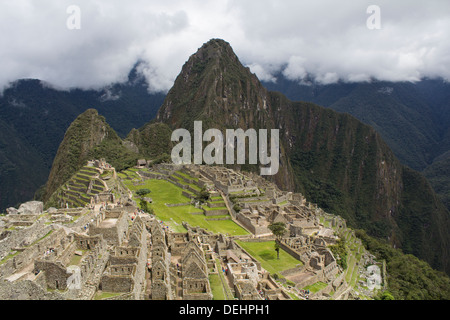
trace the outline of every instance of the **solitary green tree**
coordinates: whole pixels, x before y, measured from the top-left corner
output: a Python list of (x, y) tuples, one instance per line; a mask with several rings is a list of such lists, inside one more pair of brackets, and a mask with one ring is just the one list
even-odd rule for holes
[(277, 259), (279, 259), (280, 243), (280, 241), (283, 236), (286, 232), (286, 227), (284, 223), (280, 222), (276, 222), (268, 226), (268, 227), (276, 237), (275, 246), (275, 250), (277, 253)]
[(206, 188), (207, 187), (203, 187), (195, 199), (197, 201), (201, 203), (199, 204), (203, 204), (207, 202), (210, 198), (210, 194)]
[(145, 212), (149, 213), (150, 209), (149, 210), (148, 202), (146, 200), (142, 199), (140, 199), (140, 208)]
[(141, 198), (145, 196), (151, 192), (149, 189), (140, 189), (136, 191), (136, 193), (140, 198), (141, 196)]
[(140, 207), (144, 212), (151, 213), (152, 210), (149, 207), (149, 202), (144, 199), (144, 197), (150, 193), (152, 192), (148, 189), (143, 188), (145, 189), (140, 189), (136, 191), (136, 196), (137, 194), (140, 198), (139, 203)]

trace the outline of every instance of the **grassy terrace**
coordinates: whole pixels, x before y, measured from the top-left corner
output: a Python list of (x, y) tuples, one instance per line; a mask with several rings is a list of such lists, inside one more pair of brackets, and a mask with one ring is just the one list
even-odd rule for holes
[[(173, 175), (171, 176), (177, 180), (177, 181), (183, 185), (189, 186), (195, 190), (199, 192), (200, 190), (201, 192), (201, 188), (196, 185), (197, 184), (190, 183), (182, 178), (181, 178), (177, 176)], [(187, 179), (191, 179), (185, 173), (184, 175)]]
[(210, 273), (209, 278), (211, 289), (213, 296), (213, 300), (226, 300), (226, 298), (222, 284), (218, 274), (211, 274)]
[(203, 208), (207, 211), (222, 210), (227, 210), (227, 207), (225, 206), (221, 207), (217, 207), (211, 208), (206, 205), (202, 206), (202, 208)]
[(185, 178), (190, 179), (196, 181), (200, 180), (199, 179), (191, 176), (181, 171), (176, 171), (176, 173)]
[(311, 293), (315, 293), (320, 291), (327, 287), (327, 284), (323, 282), (317, 282), (313, 284), (305, 287), (302, 289), (306, 290), (310, 290)]
[(361, 260), (362, 254), (364, 250), (363, 246), (359, 244), (353, 234), (349, 233), (347, 235), (347, 245), (350, 253), (347, 258), (347, 263), (348, 267), (346, 273), (345, 279), (350, 286), (355, 287), (359, 278), (358, 267), (357, 263)]
[(81, 250), (82, 252), (82, 256), (81, 256), (74, 254), (71, 259), (68, 265), (77, 265), (75, 266), (79, 265), (80, 262), (84, 256), (87, 251), (88, 250)]
[[(221, 221), (211, 220), (204, 216), (202, 210), (191, 205), (187, 205), (176, 207), (169, 207), (165, 204), (174, 204), (189, 203), (190, 199), (182, 195), (182, 189), (171, 183), (165, 180), (145, 180), (142, 185), (134, 186), (130, 178), (134, 175), (127, 170), (124, 174), (119, 174), (120, 177), (127, 176), (123, 181), (126, 186), (133, 192), (145, 188), (152, 190), (148, 196), (152, 198), (153, 202), (150, 206), (154, 211), (155, 215), (162, 220), (176, 232), (187, 232), (182, 225), (183, 220), (193, 226), (198, 226), (213, 232), (234, 235), (245, 235), (249, 233), (231, 220), (223, 220)], [(135, 199), (139, 205), (139, 198), (135, 196)]]
[(272, 274), (281, 272), (282, 271), (290, 269), (302, 264), (302, 262), (294, 258), (284, 250), (280, 249), (280, 259), (277, 259), (277, 254), (274, 248), (275, 243), (274, 241), (260, 242), (245, 242), (237, 240), (236, 242), (243, 248), (251, 255), (259, 261), (261, 262), (261, 266), (266, 270)]
[(221, 270), (221, 264), (220, 262), (217, 258), (215, 262), (216, 266), (217, 271), (218, 269), (218, 274), (210, 274), (209, 277), (210, 284), (213, 296), (213, 300), (232, 300), (234, 297), (231, 291), (227, 281), (222, 271)]
[[(57, 201), (61, 201), (66, 202), (72, 207), (83, 207), (90, 202), (90, 197), (103, 191), (104, 187), (102, 183), (99, 179), (94, 177), (100, 172), (97, 169), (89, 167), (84, 167), (73, 175), (64, 185), (60, 187), (57, 193)], [(92, 192), (86, 193), (88, 187), (91, 182), (93, 183), (91, 191)], [(61, 195), (63, 190), (66, 194), (66, 196)]]
[(97, 292), (94, 297), (94, 300), (99, 300), (111, 298), (121, 295), (123, 293), (115, 293), (105, 292), (97, 291)]

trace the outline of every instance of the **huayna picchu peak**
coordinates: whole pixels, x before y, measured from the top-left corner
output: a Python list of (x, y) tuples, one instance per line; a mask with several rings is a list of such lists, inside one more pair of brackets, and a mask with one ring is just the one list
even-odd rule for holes
[[(375, 129), (352, 116), (308, 102), (292, 101), (281, 93), (266, 89), (255, 74), (242, 64), (229, 43), (220, 39), (212, 39), (199, 48), (185, 63), (154, 118), (121, 138), (94, 106), (77, 116), (68, 128), (58, 150), (41, 200), (24, 203), (18, 209), (10, 207), (6, 216), (0, 219), (0, 281), (0, 299), (15, 295), (29, 299), (183, 300), (213, 300), (406, 299), (450, 299), (450, 278), (450, 214), (423, 176), (400, 162)], [(279, 170), (274, 176), (261, 176), (255, 163), (216, 165), (172, 162), (171, 153), (175, 144), (171, 136), (177, 128), (194, 132), (194, 122), (201, 122), (204, 129), (279, 130)], [(246, 149), (246, 161), (251, 156)]]

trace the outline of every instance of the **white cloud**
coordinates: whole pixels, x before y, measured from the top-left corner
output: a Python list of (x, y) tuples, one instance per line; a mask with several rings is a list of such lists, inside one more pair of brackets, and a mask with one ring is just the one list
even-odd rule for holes
[(291, 57), (290, 57), (287, 65), (283, 71), (283, 75), (287, 78), (291, 80), (300, 80), (304, 79), (307, 75), (307, 72), (304, 66), (306, 59), (303, 58), (298, 56), (293, 56)]
[[(274, 74), (281, 71), (286, 77), (300, 81), (308, 74), (318, 81), (329, 83), (341, 79), (345, 81), (366, 81), (371, 78), (383, 80), (416, 80), (426, 76), (441, 76), (450, 80), (450, 2), (446, 0), (422, 1), (398, 0), (394, 2), (386, 0), (369, 1), (335, 0), (306, 1), (292, 0), (261, 0), (256, 2), (247, 0), (177, 0), (169, 1), (129, 0), (57, 0), (0, 0), (0, 88), (19, 78), (38, 78), (61, 88), (79, 87), (86, 88), (99, 88), (114, 82), (126, 81), (128, 72), (138, 60), (145, 61), (141, 69), (153, 91), (168, 90), (187, 59), (205, 42), (212, 38), (221, 38), (231, 43), (240, 60), (263, 80), (275, 81)], [(381, 30), (369, 30), (366, 25), (368, 5), (377, 4), (381, 9)], [(81, 11), (81, 30), (68, 30), (66, 26), (68, 15), (66, 10), (69, 5), (78, 5)]]
[(270, 71), (260, 65), (256, 63), (249, 65), (248, 66), (252, 73), (256, 74), (257, 77), (262, 81), (271, 82), (275, 83), (276, 81), (276, 77), (272, 75)]

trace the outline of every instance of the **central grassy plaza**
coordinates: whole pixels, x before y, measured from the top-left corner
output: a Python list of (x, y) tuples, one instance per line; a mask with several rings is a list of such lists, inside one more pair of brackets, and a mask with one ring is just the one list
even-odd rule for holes
[[(186, 232), (186, 230), (182, 225), (183, 221), (194, 227), (200, 227), (213, 232), (232, 236), (245, 235), (250, 233), (231, 220), (231, 216), (227, 215), (210, 217), (205, 216), (202, 210), (192, 205), (185, 205), (174, 207), (170, 207), (166, 205), (189, 203), (190, 199), (182, 195), (182, 189), (174, 184), (166, 180), (150, 179), (137, 182), (137, 175), (133, 170), (128, 170), (123, 174), (119, 175), (124, 183), (133, 193), (134, 200), (139, 204), (139, 197), (134, 193), (140, 189), (148, 189), (152, 192), (148, 196), (153, 200), (149, 207), (153, 210), (155, 215), (167, 225), (175, 232)], [(226, 220), (216, 220), (222, 218)]]

